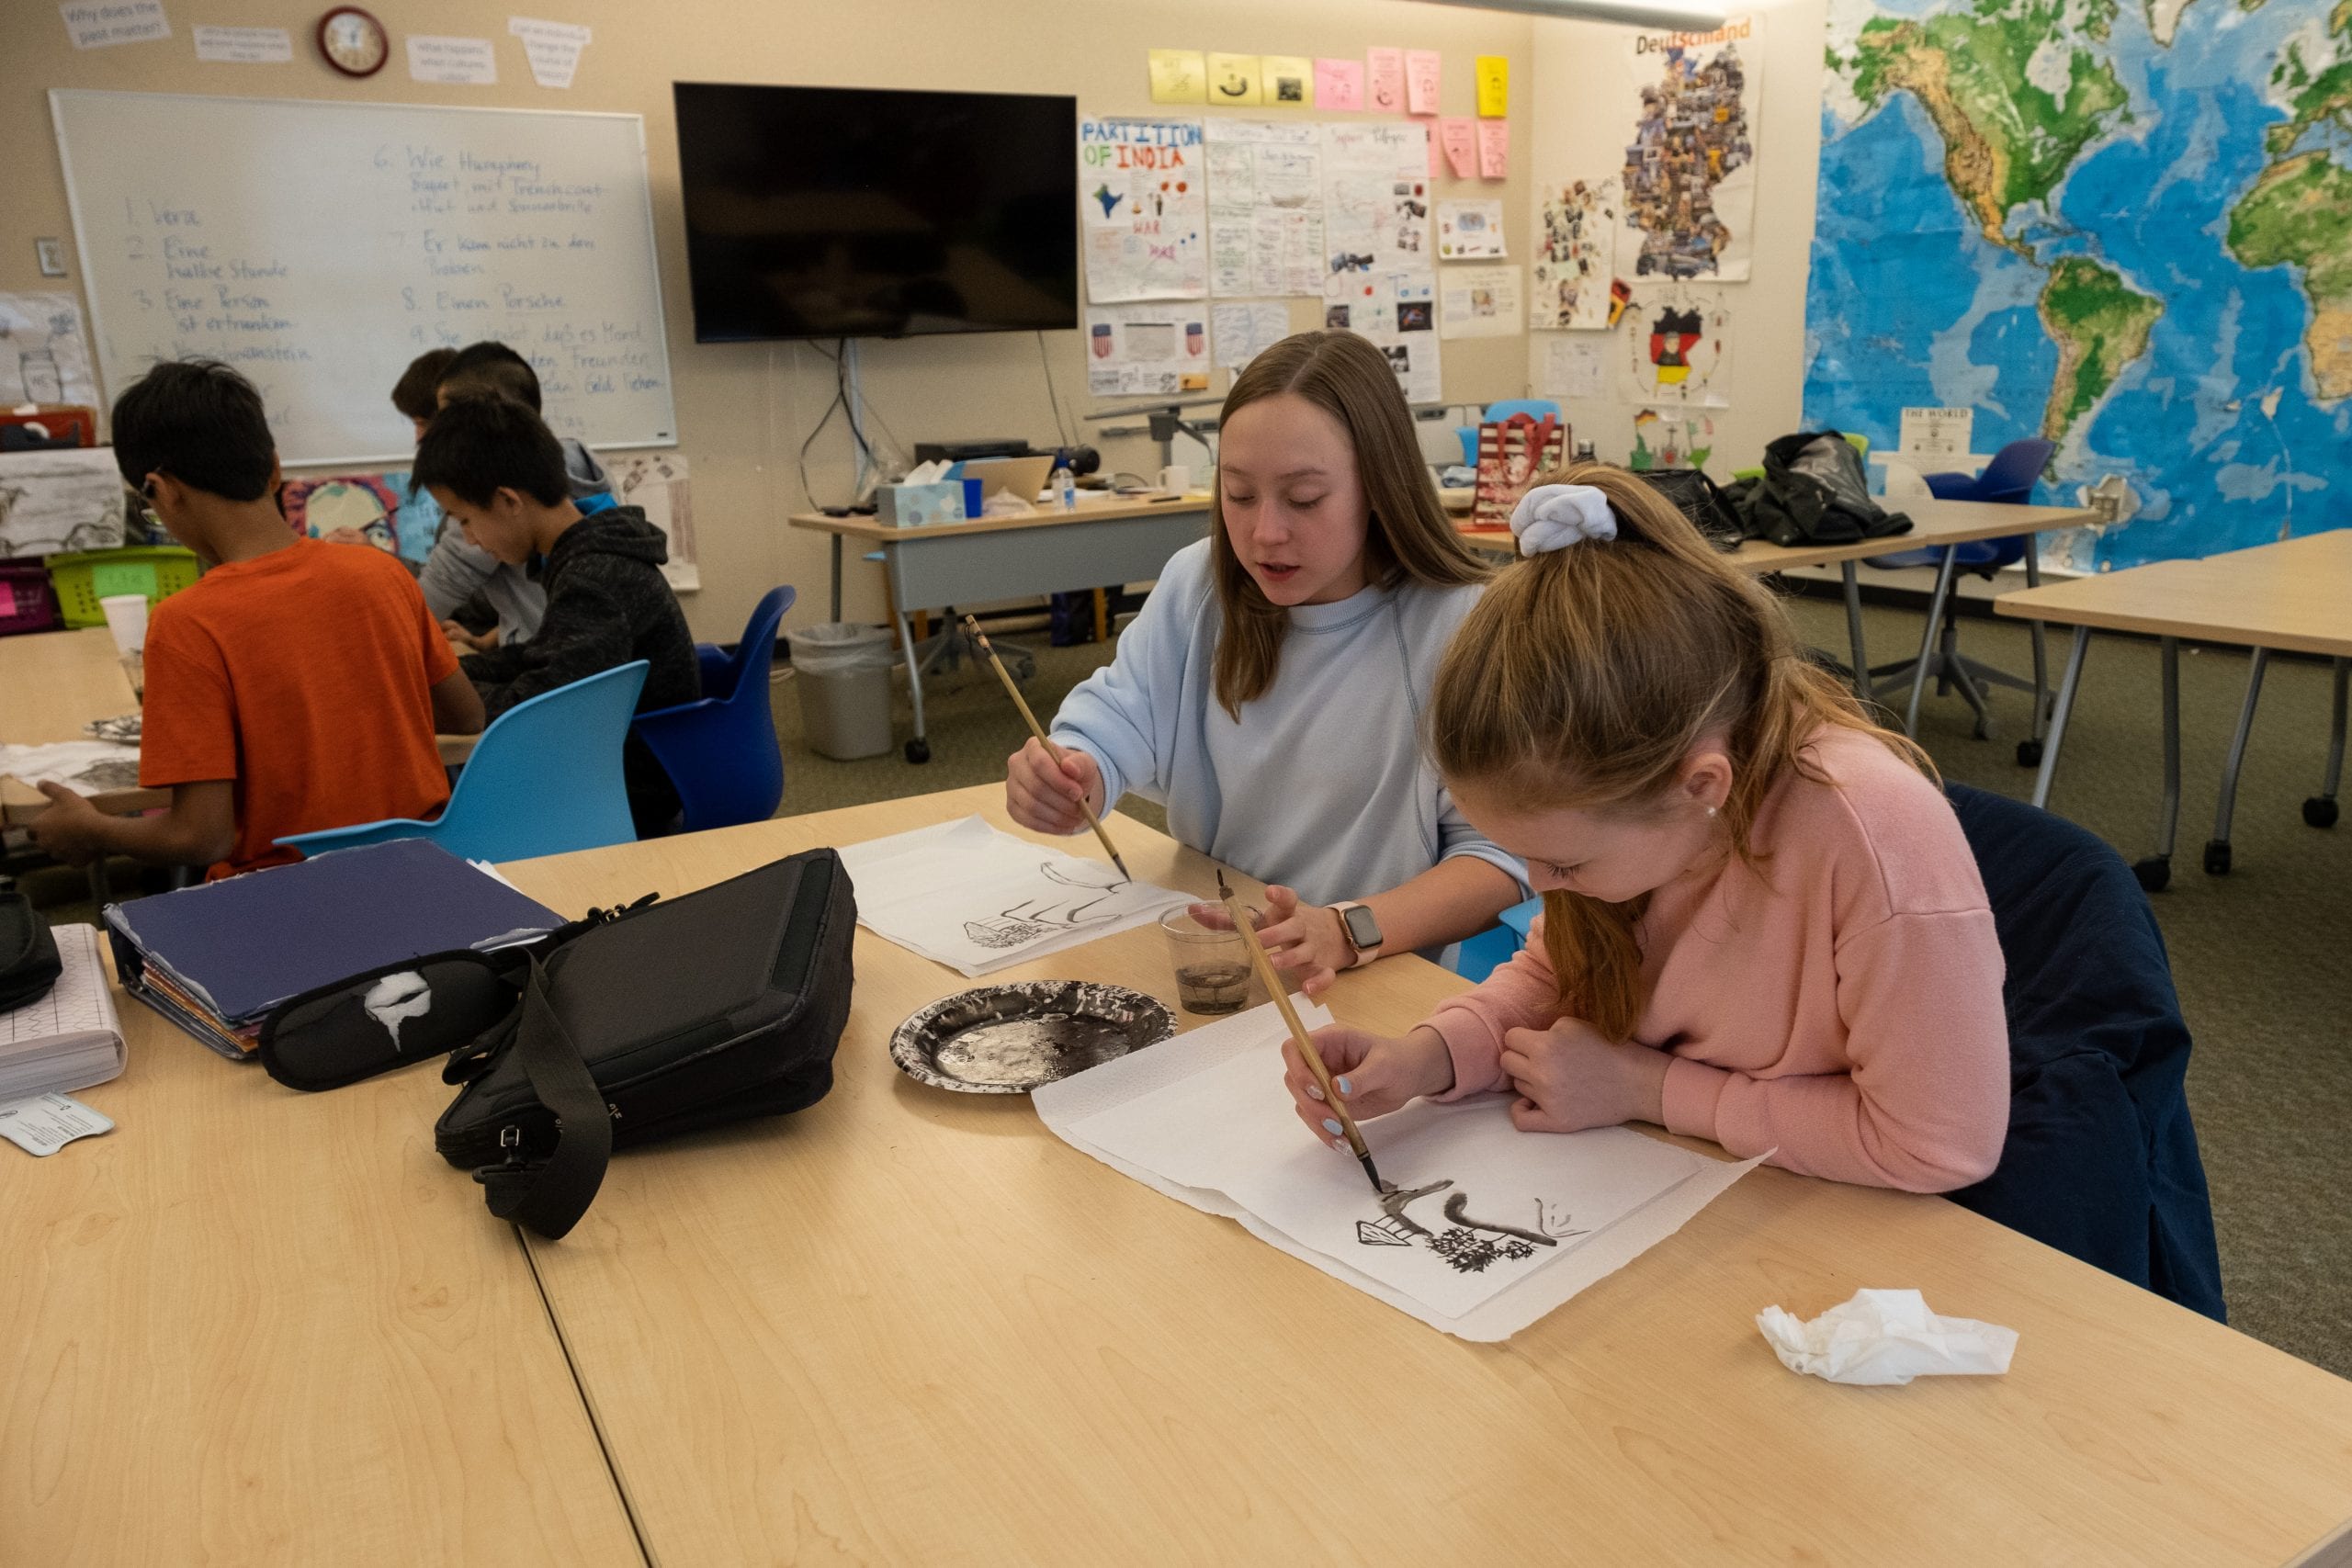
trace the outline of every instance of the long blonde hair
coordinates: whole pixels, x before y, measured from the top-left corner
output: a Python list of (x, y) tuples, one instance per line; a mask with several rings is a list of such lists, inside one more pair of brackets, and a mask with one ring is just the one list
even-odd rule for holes
[[(1369, 582), (1388, 589), (1407, 581), (1446, 586), (1482, 582), (1490, 573), (1447, 520), (1418, 445), (1409, 410), (1385, 355), (1366, 339), (1347, 331), (1310, 331), (1291, 335), (1257, 356), (1236, 378), (1221, 412), (1220, 425), (1254, 401), (1288, 393), (1301, 397), (1336, 418), (1351, 440), (1361, 489), (1370, 513), (1364, 547)], [(1238, 719), (1239, 706), (1264, 694), (1275, 676), (1289, 612), (1267, 600), (1227, 539), (1222, 511), (1222, 486), (1212, 492), (1213, 574), (1223, 619), (1213, 664), (1216, 696), (1228, 715)]]
[[(1932, 778), (1933, 765), (1917, 745), (1873, 722), (1847, 686), (1804, 657), (1781, 606), (1759, 583), (1718, 555), (1680, 511), (1631, 472), (1587, 462), (1532, 482), (1590, 485), (1605, 494), (1619, 525), (1614, 542), (1585, 541), (1517, 562), (1499, 573), (1458, 631), (1441, 664), (1430, 700), (1430, 750), (1446, 781), (1530, 807), (1644, 810), (1660, 803), (1690, 751), (1707, 736), (1724, 736), (1734, 779), (1721, 815), (1734, 854), (1754, 865), (1749, 836), (1760, 804), (1789, 770), (1828, 783), (1800, 750), (1825, 724), (1869, 733)], [(1545, 947), (1559, 980), (1561, 1006), (1613, 1041), (1630, 1038), (1644, 1005), (1636, 926), (1648, 897), (1611, 905), (1578, 893), (1545, 893)]]

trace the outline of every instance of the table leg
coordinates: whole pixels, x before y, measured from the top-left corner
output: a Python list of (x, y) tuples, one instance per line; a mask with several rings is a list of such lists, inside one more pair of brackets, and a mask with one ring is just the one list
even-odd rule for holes
[(1867, 710), (1875, 700), (1871, 686), (1865, 644), (1856, 562), (1849, 560), (1840, 563), (1849, 633), (1852, 677), (1857, 694)]
[(2236, 789), (2266, 671), (2269, 649), (2253, 649), (2245, 696), (2225, 763), (2217, 808), (2213, 836), (2205, 848), (2204, 868), (2209, 874), (2226, 874), (2231, 867), (2230, 832)]
[(1938, 637), (1955, 573), (1957, 554), (1955, 549), (1946, 548), (1939, 570), (1914, 675), (1904, 727), (1904, 734), (1916, 739), (1917, 726), (1930, 660), (1937, 649)]
[(839, 624), (842, 612), (842, 583), (843, 536), (837, 533), (831, 535), (831, 620)]
[(1108, 594), (1105, 589), (1096, 588), (1092, 594), (1095, 638), (1098, 644), (1109, 642), (1109, 621)]
[(2162, 723), (2165, 772), (2157, 853), (2135, 863), (2132, 870), (2144, 889), (2151, 892), (2161, 891), (2169, 882), (2169, 863), (2176, 840), (2180, 800), (2180, 735), (2178, 685), (2178, 638), (2165, 636), (2160, 639), (2162, 668)]
[[(2020, 747), (2020, 761), (2037, 761), (2044, 733), (2050, 699), (2047, 685), (2046, 646), (2044, 624), (2037, 619), (2030, 624), (2034, 675), (2033, 704), (2030, 734), (2033, 757), (2025, 756), (2026, 747)], [(2038, 536), (2028, 534), (2024, 547), (2024, 561), (2029, 589), (2039, 588), (2041, 581), (2038, 551)]]
[(2336, 800), (2346, 750), (2347, 709), (2347, 687), (2352, 685), (2352, 659), (2337, 658), (2333, 660), (2333, 706), (2330, 747), (2321, 794), (2303, 802), (2302, 814), (2307, 824), (2316, 828), (2330, 828), (2338, 818), (2338, 807)]
[(2063, 739), (2079, 684), (2091, 632), (2088, 626), (2076, 626), (2067, 663), (2058, 688), (2052, 715), (2050, 728), (2030, 800), (2034, 807), (2046, 808)]
[(912, 736), (903, 750), (909, 763), (927, 762), (930, 755), (925, 727), (922, 689), (922, 667), (924, 660), (911, 622), (899, 550), (886, 546), (891, 590), (892, 610), (903, 644), (908, 672), (912, 717)]

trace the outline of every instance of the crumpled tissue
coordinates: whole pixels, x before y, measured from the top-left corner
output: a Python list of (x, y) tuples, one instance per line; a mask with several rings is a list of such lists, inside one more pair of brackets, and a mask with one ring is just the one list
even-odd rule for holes
[(2002, 1374), (2008, 1370), (2018, 1335), (2014, 1330), (1996, 1325), (1932, 1314), (1917, 1290), (1864, 1290), (1810, 1321), (1797, 1319), (1775, 1303), (1758, 1314), (1757, 1324), (1781, 1361), (1793, 1371), (1855, 1385), (1906, 1384), (1918, 1375)]

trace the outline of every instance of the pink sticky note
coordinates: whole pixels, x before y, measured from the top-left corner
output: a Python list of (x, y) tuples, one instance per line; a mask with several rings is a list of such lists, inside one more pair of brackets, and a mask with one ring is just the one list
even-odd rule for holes
[(1404, 54), (1399, 49), (1367, 49), (1367, 99), (1365, 107), (1375, 112), (1402, 112), (1405, 107)]
[(1455, 177), (1468, 179), (1477, 175), (1477, 139), (1474, 120), (1468, 118), (1448, 118), (1440, 121), (1438, 141), (1442, 142), (1445, 156)]
[(1439, 114), (1441, 106), (1442, 55), (1436, 51), (1410, 51), (1405, 57), (1408, 112), (1417, 116), (1434, 116)]
[(1319, 58), (1315, 61), (1315, 106), (1321, 109), (1358, 110), (1363, 107), (1364, 84), (1364, 66), (1362, 61)]
[(1504, 179), (1508, 177), (1509, 144), (1509, 121), (1504, 119), (1482, 119), (1476, 122), (1479, 176), (1485, 179)]

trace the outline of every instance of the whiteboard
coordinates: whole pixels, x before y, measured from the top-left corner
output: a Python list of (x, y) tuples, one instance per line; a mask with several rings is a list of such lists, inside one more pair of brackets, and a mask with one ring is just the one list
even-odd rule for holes
[(291, 464), (390, 462), (411, 455), (414, 433), (389, 399), (405, 365), (424, 350), (496, 337), (526, 355), (540, 377), (546, 416), (558, 433), (604, 446), (674, 446), (675, 423), (639, 116), (53, 90), (51, 104), (89, 296), (98, 374), (111, 400), (157, 359), (201, 355), (231, 362), (262, 388), (282, 461)]

